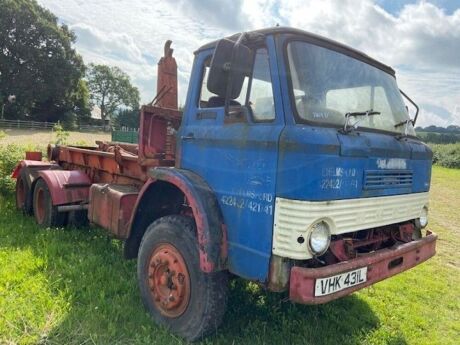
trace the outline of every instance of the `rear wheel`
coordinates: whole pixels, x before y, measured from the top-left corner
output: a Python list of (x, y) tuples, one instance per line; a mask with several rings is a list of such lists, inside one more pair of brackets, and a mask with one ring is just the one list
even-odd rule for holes
[(53, 206), (50, 192), (48, 187), (45, 181), (41, 178), (39, 178), (35, 185), (33, 196), (33, 208), (35, 219), (38, 224), (43, 227), (57, 227), (65, 225), (66, 218), (67, 214), (58, 212), (57, 206)]
[(226, 308), (228, 285), (227, 272), (204, 273), (200, 270), (199, 261), (199, 252), (193, 220), (188, 217), (178, 216), (167, 216), (157, 220), (149, 226), (142, 240), (139, 253), (138, 264), (138, 279), (142, 298), (145, 305), (156, 322), (169, 328), (173, 332), (190, 341), (196, 340), (216, 330), (222, 320)]
[(27, 183), (26, 177), (26, 173), (24, 169), (22, 169), (17, 177), (16, 184), (16, 206), (18, 210), (22, 210), (25, 214), (30, 215), (33, 213), (32, 200), (32, 196), (30, 192), (30, 189)]

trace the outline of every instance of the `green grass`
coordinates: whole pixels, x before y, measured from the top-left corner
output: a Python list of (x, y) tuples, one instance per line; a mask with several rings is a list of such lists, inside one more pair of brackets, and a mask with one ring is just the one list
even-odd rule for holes
[[(109, 239), (101, 229), (39, 229), (30, 217), (24, 217), (15, 210), (12, 197), (0, 197), (0, 344), (183, 344), (181, 340), (153, 324), (142, 305), (136, 282), (136, 262), (122, 259), (120, 242)], [(458, 201), (460, 194), (460, 171), (434, 167), (431, 197), (430, 228), (440, 235), (436, 257), (416, 268), (347, 297), (325, 305), (317, 306), (294, 305), (285, 300), (286, 294), (266, 293), (254, 284), (238, 280), (232, 281), (228, 312), (216, 335), (204, 340), (204, 344), (447, 344), (458, 344), (460, 337), (460, 228), (460, 213)]]

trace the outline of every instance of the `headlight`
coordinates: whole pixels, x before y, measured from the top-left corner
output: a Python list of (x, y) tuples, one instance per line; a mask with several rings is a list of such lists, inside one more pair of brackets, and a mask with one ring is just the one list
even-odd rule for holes
[(309, 246), (312, 253), (317, 256), (321, 255), (328, 249), (330, 242), (330, 236), (331, 238), (329, 226), (325, 222), (321, 221), (313, 225), (310, 233), (309, 242)]
[(425, 207), (423, 207), (419, 220), (420, 221), (420, 225), (423, 229), (424, 228), (427, 226), (428, 222), (428, 209), (426, 205)]

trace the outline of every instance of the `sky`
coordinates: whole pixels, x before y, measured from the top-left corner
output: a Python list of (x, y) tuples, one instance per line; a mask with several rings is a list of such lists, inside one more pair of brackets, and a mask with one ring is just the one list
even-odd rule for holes
[(158, 0), (154, 1), (136, 0), (37, 0), (40, 4), (50, 10), (77, 35), (76, 48), (86, 63), (99, 63), (118, 66), (130, 76), (133, 84), (140, 89), (142, 104), (151, 101), (156, 93), (156, 65), (163, 52), (163, 44), (168, 38), (173, 41), (174, 55), (178, 64), (179, 86), (179, 103), (184, 104), (194, 51), (207, 42), (238, 32), (279, 25), (300, 28), (335, 40), (360, 50), (395, 69), (399, 87), (421, 106), (421, 111), (417, 126), (437, 125), (441, 126), (460, 125), (460, 1), (456, 0), (291, 0)]

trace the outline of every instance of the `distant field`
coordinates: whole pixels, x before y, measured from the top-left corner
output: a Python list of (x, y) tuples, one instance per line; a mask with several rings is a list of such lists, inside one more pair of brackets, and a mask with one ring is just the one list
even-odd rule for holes
[[(24, 144), (47, 145), (50, 143), (54, 143), (56, 139), (55, 135), (52, 131), (40, 130), (16, 129), (4, 129), (0, 128), (6, 135), (4, 138), (0, 139), (0, 144), (8, 144), (12, 143), (19, 144)], [(90, 133), (70, 132), (68, 142), (72, 144), (85, 142), (87, 144), (94, 144), (95, 140), (108, 141), (112, 140), (110, 132), (92, 132)]]
[[(135, 261), (125, 261), (122, 257), (121, 243), (108, 237), (99, 228), (73, 229), (39, 229), (31, 217), (25, 217), (15, 210), (13, 196), (0, 196), (0, 344), (186, 344), (166, 330), (155, 325), (143, 308), (137, 286)], [(458, 345), (460, 337), (460, 216), (459, 208), (460, 170), (456, 170), (434, 167), (429, 228), (439, 234), (437, 256), (418, 267), (349, 296), (325, 305), (313, 306), (296, 305), (286, 301), (285, 294), (268, 293), (256, 285), (237, 279), (231, 283), (229, 307), (222, 326), (215, 335), (197, 344), (272, 344), (276, 345), (289, 344), (371, 344)]]
[(452, 133), (446, 132), (442, 133), (434, 132), (425, 132), (418, 130), (417, 132), (417, 136), (421, 138), (424, 142), (428, 143), (441, 144), (448, 144), (459, 143), (460, 141), (460, 133)]

